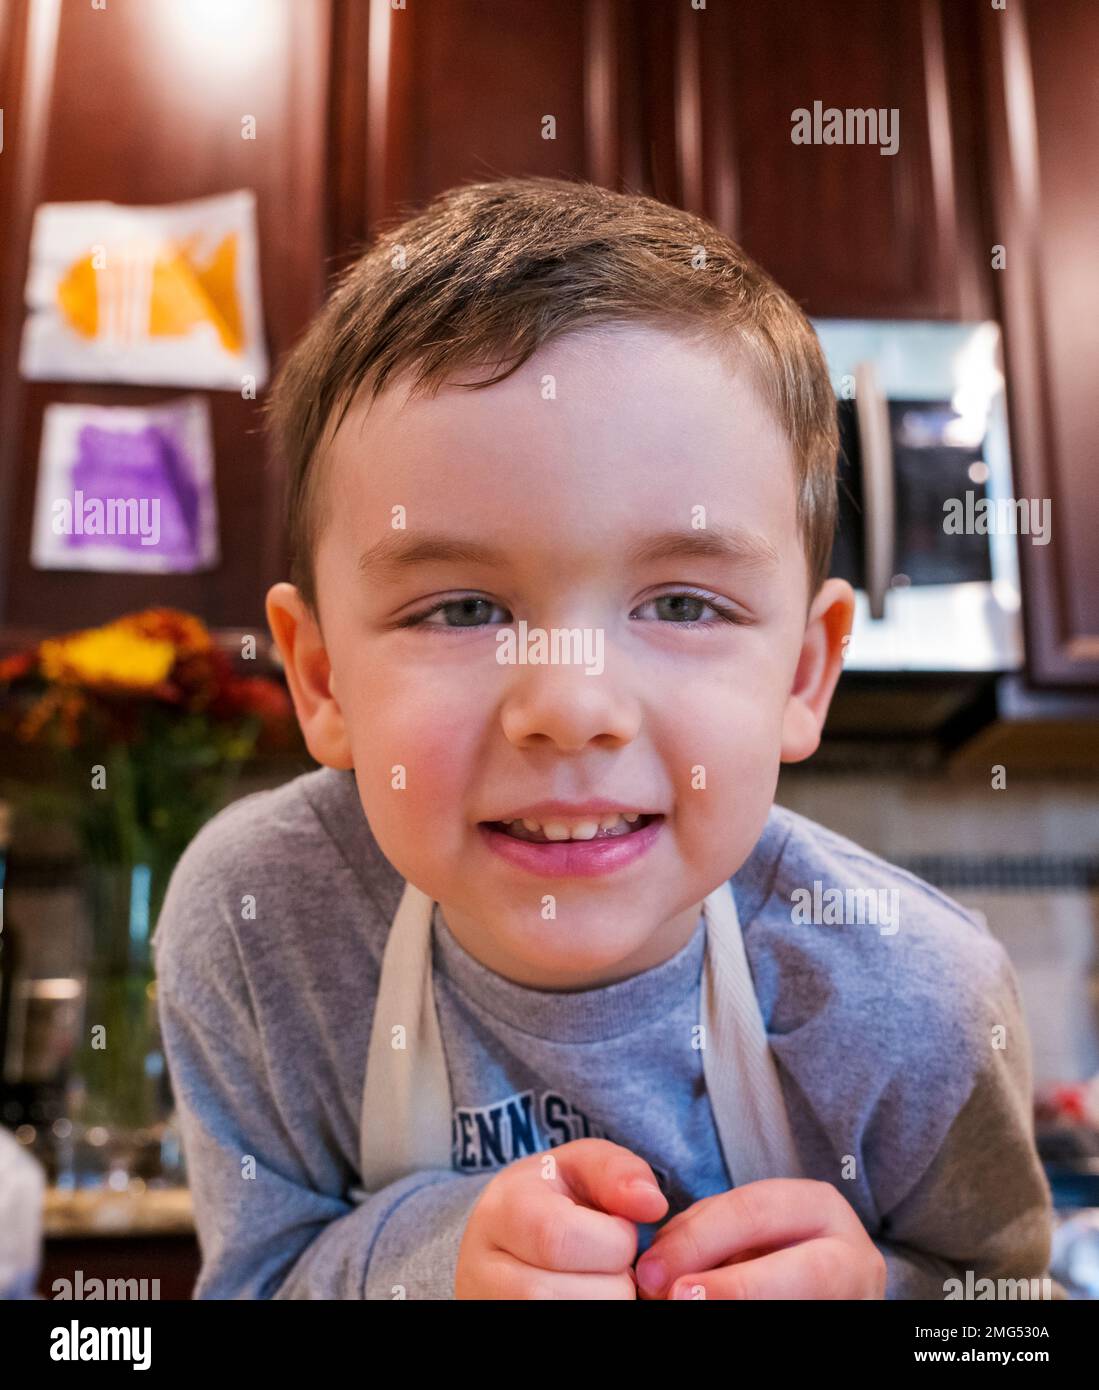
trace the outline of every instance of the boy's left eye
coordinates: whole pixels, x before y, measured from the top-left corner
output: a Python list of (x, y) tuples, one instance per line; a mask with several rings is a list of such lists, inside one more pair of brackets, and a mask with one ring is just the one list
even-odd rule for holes
[[(399, 627), (424, 627), (430, 629), (456, 631), (486, 626), (483, 616), (472, 610), (497, 609), (503, 613), (507, 610), (481, 597), (470, 596), (457, 599), (444, 601), (420, 614), (415, 614), (401, 621)], [(652, 604), (672, 603), (672, 613), (684, 614), (683, 607), (676, 607), (686, 601), (688, 611), (684, 619), (670, 618), (674, 625), (690, 628), (717, 626), (718, 622), (743, 623), (747, 621), (735, 611), (710, 596), (690, 591), (674, 591), (647, 600), (635, 612)], [(445, 613), (449, 610), (460, 610), (460, 614), (472, 621), (451, 623), (431, 623), (426, 621), (438, 613)], [(695, 616), (697, 610), (709, 608), (717, 615), (717, 621), (698, 622)]]
[[(735, 610), (711, 598), (689, 591), (680, 591), (659, 595), (647, 601), (642, 606), (667, 602), (675, 604), (685, 601), (692, 612), (701, 609), (709, 608), (717, 614), (719, 620), (723, 622), (736, 623), (745, 621)], [(699, 623), (692, 617), (687, 617), (686, 621), (677, 623), (677, 625), (692, 627), (713, 625), (709, 623)]]

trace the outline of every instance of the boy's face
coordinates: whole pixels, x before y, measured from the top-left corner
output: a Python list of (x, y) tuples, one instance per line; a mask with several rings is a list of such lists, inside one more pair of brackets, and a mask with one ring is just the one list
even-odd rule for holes
[[(704, 897), (738, 870), (756, 844), (771, 808), (781, 760), (806, 758), (817, 744), (853, 614), (853, 593), (843, 581), (829, 579), (806, 616), (809, 583), (796, 518), (791, 446), (746, 372), (734, 372), (711, 351), (653, 326), (599, 327), (553, 341), (506, 380), (480, 391), (446, 385), (435, 398), (406, 401), (404, 381), (350, 410), (323, 460), (326, 517), (315, 557), (320, 630), (287, 584), (272, 588), (267, 604), (306, 739), (319, 762), (354, 769), (362, 805), (379, 847), (401, 875), (439, 902), (447, 925), (470, 954), (518, 983), (544, 988), (584, 988), (621, 979), (665, 960), (691, 938)], [(606, 873), (540, 872), (499, 854), (482, 825), (550, 798), (576, 804), (601, 799), (664, 816), (644, 854)], [(519, 635), (520, 621), (533, 630), (579, 629), (587, 656), (543, 664), (518, 641), (516, 662), (498, 661), (498, 633)], [(739, 536), (744, 553), (633, 558), (634, 548), (669, 531), (690, 543)], [(430, 538), (493, 550), (494, 558), (436, 558), (403, 565), (383, 560)], [(401, 624), (446, 602), (417, 627)], [(491, 374), (470, 369), (454, 374), (462, 382)], [(591, 850), (579, 846), (575, 862), (592, 863)]]

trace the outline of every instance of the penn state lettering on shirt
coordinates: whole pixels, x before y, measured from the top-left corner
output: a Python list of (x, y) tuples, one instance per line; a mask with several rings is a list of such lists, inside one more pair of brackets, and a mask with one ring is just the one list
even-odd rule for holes
[[(592, 1137), (618, 1141), (564, 1096), (548, 1089), (536, 1097), (534, 1090), (524, 1090), (489, 1105), (478, 1107), (455, 1106), (452, 1119), (452, 1166), (458, 1171), (471, 1172), (503, 1167), (516, 1159), (583, 1138)], [(659, 1185), (667, 1193), (669, 1178), (667, 1172), (649, 1161)]]

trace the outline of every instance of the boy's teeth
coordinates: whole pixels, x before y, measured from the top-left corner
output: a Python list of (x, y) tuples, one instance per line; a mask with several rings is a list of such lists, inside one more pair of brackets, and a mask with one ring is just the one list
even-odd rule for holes
[(510, 832), (524, 838), (531, 836), (543, 836), (546, 841), (557, 842), (568, 840), (589, 840), (596, 837), (599, 832), (625, 834), (640, 818), (640, 813), (631, 813), (624, 815), (609, 813), (601, 817), (593, 817), (573, 823), (552, 820), (542, 823), (526, 818), (511, 822), (507, 827)]
[(551, 841), (563, 841), (568, 839), (587, 840), (593, 838), (601, 827), (599, 821), (593, 819), (577, 822), (571, 826), (563, 822), (551, 821), (544, 823), (542, 827), (543, 834)]

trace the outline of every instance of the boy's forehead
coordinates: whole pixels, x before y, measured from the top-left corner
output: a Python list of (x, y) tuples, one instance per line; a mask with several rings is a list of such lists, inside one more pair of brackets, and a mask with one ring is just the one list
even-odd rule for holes
[(361, 392), (334, 438), (327, 461), (334, 495), (329, 517), (364, 541), (385, 541), (394, 505), (409, 506), (406, 543), (415, 543), (417, 530), (530, 541), (535, 532), (571, 536), (583, 553), (587, 537), (608, 552), (607, 536), (641, 543), (670, 530), (711, 530), (759, 559), (797, 547), (792, 448), (753, 379), (713, 352), (662, 330), (633, 326), (569, 335), (544, 345), (510, 376), (483, 389), (458, 386), (493, 375), (494, 367), (457, 370), (436, 395), (411, 393), (411, 374), (392, 380), (375, 399)]
[(651, 482), (691, 472), (703, 478), (707, 464), (720, 469), (765, 451), (772, 461), (794, 465), (789, 441), (748, 367), (736, 367), (728, 355), (648, 324), (603, 325), (567, 334), (542, 345), (524, 364), (500, 382), (472, 388), (499, 370), (498, 364), (455, 368), (437, 392), (414, 390), (412, 368), (395, 375), (375, 398), (361, 388), (329, 446), (329, 458), (359, 474), (368, 459), (389, 476), (397, 467), (446, 469), (456, 456), (497, 463), (565, 459), (627, 477), (649, 468)]

